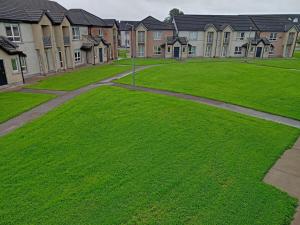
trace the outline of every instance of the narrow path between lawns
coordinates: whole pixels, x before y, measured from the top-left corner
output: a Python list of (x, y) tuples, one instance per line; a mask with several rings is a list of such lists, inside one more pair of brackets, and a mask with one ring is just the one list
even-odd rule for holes
[(158, 89), (149, 88), (138, 86), (134, 86), (125, 84), (113, 83), (111, 85), (129, 89), (159, 94), (171, 96), (183, 99), (185, 99), (204, 104), (231, 111), (250, 116), (278, 123), (287, 125), (293, 127), (300, 128), (300, 121), (298, 120), (293, 119), (268, 113), (259, 111), (252, 109), (224, 102), (196, 96), (180, 93), (169, 91)]

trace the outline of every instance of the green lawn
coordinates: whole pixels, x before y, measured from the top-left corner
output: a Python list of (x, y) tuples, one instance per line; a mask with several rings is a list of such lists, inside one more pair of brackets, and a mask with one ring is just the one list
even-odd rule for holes
[[(55, 97), (54, 95), (42, 94), (23, 93), (17, 92), (6, 92), (4, 93), (0, 93), (0, 103), (1, 107), (0, 114), (0, 123), (2, 123), (34, 107)], [(1, 220), (0, 223), (1, 225)]]
[(264, 184), (262, 180), (268, 170), (284, 151), (289, 148), (299, 134), (299, 130), (281, 125), (252, 118), (191, 102), (168, 97), (110, 87), (102, 87), (80, 96), (32, 123), (0, 139), (0, 224), (73, 224), (225, 224), (262, 225), (289, 224), (294, 214), (297, 201), (274, 187)]
[(279, 59), (272, 59), (254, 60), (248, 60), (249, 63), (253, 63), (254, 64), (268, 66), (277, 68), (294, 69), (300, 70), (300, 60), (299, 58), (285, 59), (280, 58), (282, 59), (277, 58)]
[[(215, 99), (240, 105), (260, 110), (293, 118), (300, 119), (300, 72), (270, 67), (263, 67), (250, 64), (235, 62), (203, 62), (201, 63), (179, 64), (165, 65), (158, 67), (152, 68), (139, 72), (136, 77), (136, 83), (137, 85), (186, 93), (199, 96)], [(131, 84), (131, 77), (126, 77), (117, 82), (119, 82)]]
[(300, 51), (295, 51), (294, 56), (296, 58), (300, 59)]
[[(135, 65), (140, 66), (150, 65), (163, 64), (177, 63), (179, 61), (174, 59), (155, 58), (136, 58), (134, 59)], [(115, 61), (114, 64), (121, 65), (132, 65), (132, 59), (122, 59), (124, 60)]]
[(36, 84), (26, 86), (29, 88), (39, 89), (56, 90), (66, 90), (66, 91), (78, 89), (79, 88), (101, 80), (106, 78), (111, 77), (120, 73), (130, 70), (130, 66), (126, 66), (104, 65), (99, 66), (92, 66), (80, 69), (60, 75), (53, 76), (46, 79), (42, 80)]
[(127, 57), (128, 52), (129, 54), (129, 50), (123, 49), (119, 49), (118, 52), (118, 56), (121, 58), (126, 59)]

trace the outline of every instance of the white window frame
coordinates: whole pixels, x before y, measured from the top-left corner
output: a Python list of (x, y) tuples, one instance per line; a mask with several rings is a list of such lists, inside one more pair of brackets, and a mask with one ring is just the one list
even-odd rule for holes
[(234, 54), (237, 55), (241, 55), (242, 53), (242, 47), (238, 46), (236, 46), (235, 49)]
[(145, 32), (146, 31), (138, 31), (138, 43), (145, 43), (145, 34), (146, 36)]
[(212, 56), (212, 46), (211, 45), (207, 45), (205, 51), (205, 56), (210, 57)]
[(104, 36), (103, 28), (102, 30), (100, 27), (99, 32), (99, 37), (103, 38)]
[(236, 39), (240, 40), (244, 40), (246, 35), (246, 33), (244, 32), (239, 32), (238, 34), (238, 38)]
[(167, 48), (167, 52), (170, 53), (171, 53), (171, 48), (172, 50), (171, 46), (168, 46)]
[[(141, 57), (145, 57), (145, 46), (143, 45), (138, 45), (138, 56)], [(143, 49), (143, 51), (140, 51), (140, 49)], [(143, 48), (140, 48), (141, 47)]]
[(20, 61), (21, 63), (20, 67), (21, 67), (23, 72), (27, 72), (27, 66), (26, 57), (20, 57)]
[[(229, 43), (230, 41), (231, 32), (224, 32), (224, 43)], [(225, 41), (228, 40), (227, 42)], [(227, 35), (228, 35), (228, 36), (227, 37)]]
[[(12, 41), (15, 42), (21, 42), (21, 35), (20, 28), (19, 24), (6, 24), (5, 26), (5, 30), (7, 38)], [(19, 35), (16, 35), (14, 29), (14, 27), (17, 28)], [(7, 28), (9, 28), (11, 32), (11, 35), (8, 35), (7, 32)]]
[(154, 46), (154, 55), (161, 55), (162, 54), (162, 50), (161, 46)]
[(196, 55), (196, 46), (190, 46), (189, 49), (189, 55), (193, 55), (191, 56)]
[(76, 64), (79, 63), (81, 63), (82, 62), (81, 51), (80, 49), (75, 49), (74, 52), (74, 60)]
[(154, 31), (153, 34), (153, 39), (157, 41), (162, 40), (162, 31)]
[[(18, 58), (17, 57), (13, 57), (12, 59), (11, 57), (11, 64), (13, 73), (18, 73), (19, 71), (19, 65)], [(13, 61), (15, 61), (16, 70), (15, 68), (14, 70), (14, 65)]]
[(268, 41), (276, 41), (277, 39), (278, 32), (277, 34), (277, 32), (273, 32), (271, 33), (270, 34), (270, 35), (268, 39), (270, 40)]
[(81, 35), (80, 32), (80, 27), (72, 27), (72, 36), (73, 40), (80, 40)]
[(192, 31), (193, 32), (189, 32), (189, 40), (192, 41), (197, 41), (198, 39), (198, 32)]
[(214, 32), (208, 32), (207, 35), (207, 43), (208, 43), (212, 44), (214, 39)]

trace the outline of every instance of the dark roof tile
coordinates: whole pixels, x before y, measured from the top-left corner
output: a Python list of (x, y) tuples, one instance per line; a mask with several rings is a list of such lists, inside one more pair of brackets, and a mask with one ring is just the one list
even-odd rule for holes
[(149, 16), (138, 23), (136, 24), (136, 28), (139, 24), (143, 24), (148, 30), (174, 30), (174, 28), (173, 24), (171, 24), (163, 22), (160, 21), (151, 16)]

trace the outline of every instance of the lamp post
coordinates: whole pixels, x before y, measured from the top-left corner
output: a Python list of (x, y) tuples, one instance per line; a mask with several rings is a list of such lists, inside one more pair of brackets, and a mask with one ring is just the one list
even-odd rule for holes
[(131, 50), (132, 66), (132, 85), (135, 86), (135, 63), (133, 49), (133, 37), (134, 29), (134, 25), (127, 23), (126, 26), (131, 26)]

